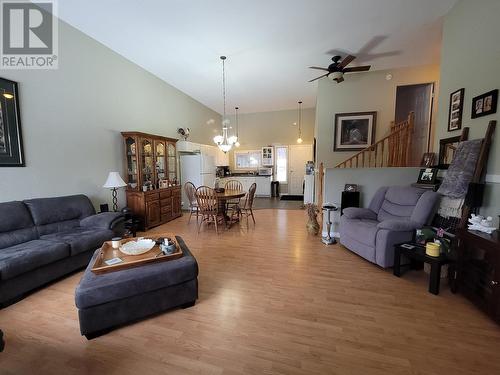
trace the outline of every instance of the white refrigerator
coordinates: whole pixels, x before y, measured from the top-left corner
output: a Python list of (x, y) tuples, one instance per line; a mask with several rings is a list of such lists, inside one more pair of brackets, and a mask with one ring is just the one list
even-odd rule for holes
[[(215, 186), (216, 172), (215, 160), (213, 156), (208, 155), (204, 155), (200, 153), (184, 153), (180, 152), (180, 175), (182, 186), (188, 181), (193, 183), (197, 189), (200, 186), (208, 186), (213, 188)], [(183, 188), (182, 190), (182, 205), (183, 209), (189, 209), (189, 204)]]

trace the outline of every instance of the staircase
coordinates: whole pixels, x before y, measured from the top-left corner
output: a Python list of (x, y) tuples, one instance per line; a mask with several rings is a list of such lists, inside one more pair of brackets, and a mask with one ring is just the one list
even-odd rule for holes
[(408, 118), (404, 121), (397, 124), (391, 121), (390, 134), (340, 163), (335, 166), (335, 168), (369, 168), (378, 167), (382, 168), (387, 167), (405, 167), (409, 166), (410, 154), (414, 121), (415, 117), (414, 112), (410, 112)]

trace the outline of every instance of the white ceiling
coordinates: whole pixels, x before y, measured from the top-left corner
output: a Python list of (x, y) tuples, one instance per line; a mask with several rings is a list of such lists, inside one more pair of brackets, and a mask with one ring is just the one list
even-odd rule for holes
[[(370, 63), (375, 70), (427, 64), (439, 62), (442, 16), (450, 10), (457, 0), (218, 0), (65, 0), (59, 2), (59, 14), (60, 18), (214, 110), (222, 113), (220, 55), (226, 55), (228, 107), (240, 106), (242, 113), (296, 108), (297, 100), (302, 99), (305, 107), (315, 107), (317, 83), (307, 83), (321, 72), (306, 68), (311, 65), (328, 66), (333, 48), (354, 53), (363, 52), (355, 63)], [(362, 49), (368, 42), (368, 51)]]

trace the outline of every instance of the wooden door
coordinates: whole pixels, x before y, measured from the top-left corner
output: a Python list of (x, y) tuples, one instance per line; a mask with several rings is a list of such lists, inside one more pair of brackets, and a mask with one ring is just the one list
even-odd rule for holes
[(303, 184), (305, 172), (305, 168), (307, 161), (312, 160), (312, 145), (306, 145), (293, 145), (289, 146), (289, 178), (288, 193), (292, 195), (303, 195)]
[(151, 202), (146, 202), (146, 222), (147, 227), (151, 227), (157, 225), (161, 223), (161, 215), (160, 202), (158, 201), (149, 201)]
[(396, 100), (395, 122), (398, 123), (407, 120), (409, 112), (415, 112), (414, 128), (412, 138), (409, 162), (409, 166), (419, 166), (424, 153), (429, 152), (430, 144), (431, 125), (434, 90), (434, 83), (399, 86), (397, 87)]

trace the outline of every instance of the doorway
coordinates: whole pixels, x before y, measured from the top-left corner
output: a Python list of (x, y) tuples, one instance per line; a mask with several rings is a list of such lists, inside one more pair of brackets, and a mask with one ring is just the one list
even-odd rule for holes
[(423, 84), (406, 85), (397, 87), (396, 98), (395, 123), (399, 123), (407, 119), (409, 112), (415, 112), (415, 118), (410, 155), (409, 166), (420, 166), (421, 160), (424, 153), (429, 152), (430, 146), (431, 127), (433, 103), (434, 91), (434, 83), (425, 83)]
[(306, 162), (312, 160), (312, 145), (289, 145), (289, 174), (288, 195), (303, 195), (303, 184), (305, 172)]

